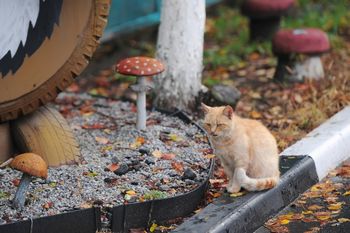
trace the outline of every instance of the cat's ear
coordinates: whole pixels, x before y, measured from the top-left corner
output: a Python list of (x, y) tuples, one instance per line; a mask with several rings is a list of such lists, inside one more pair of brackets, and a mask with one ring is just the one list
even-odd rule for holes
[(223, 115), (224, 115), (230, 119), (232, 119), (232, 116), (234, 112), (233, 108), (231, 106), (227, 105), (227, 107), (226, 105), (223, 111)]
[(210, 109), (211, 108), (203, 103), (201, 103), (201, 108), (202, 110), (206, 115), (209, 111)]

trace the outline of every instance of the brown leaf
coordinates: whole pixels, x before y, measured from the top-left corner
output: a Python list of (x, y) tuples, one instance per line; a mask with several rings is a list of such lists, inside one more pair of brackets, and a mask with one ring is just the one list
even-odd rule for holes
[(175, 154), (171, 153), (166, 153), (162, 154), (161, 158), (165, 160), (172, 160), (177, 156)]
[(82, 125), (82, 128), (85, 129), (102, 129), (106, 128), (106, 126), (102, 124), (98, 123), (93, 123), (95, 124), (86, 124)]
[(44, 209), (48, 209), (53, 207), (54, 206), (53, 202), (48, 202), (44, 204), (43, 207)]
[(107, 168), (112, 172), (113, 172), (119, 168), (119, 165), (117, 164), (111, 163), (113, 164), (110, 164)]
[(184, 168), (183, 163), (179, 162), (174, 162), (176, 161), (172, 162), (171, 161), (171, 165), (174, 170), (180, 173), (184, 171), (183, 170)]

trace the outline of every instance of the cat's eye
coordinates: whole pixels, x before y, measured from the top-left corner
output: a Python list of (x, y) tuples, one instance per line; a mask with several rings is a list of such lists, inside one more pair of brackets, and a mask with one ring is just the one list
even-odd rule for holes
[(218, 128), (219, 127), (225, 126), (225, 124), (217, 124)]
[(210, 127), (210, 123), (204, 123), (204, 126), (209, 127)]

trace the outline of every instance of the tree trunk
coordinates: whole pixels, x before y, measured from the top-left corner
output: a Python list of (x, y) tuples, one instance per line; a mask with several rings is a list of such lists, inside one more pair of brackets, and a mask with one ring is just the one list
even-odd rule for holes
[(205, 0), (167, 0), (162, 2), (161, 15), (161, 22), (159, 28), (157, 47), (157, 58), (165, 64), (165, 72), (159, 75), (155, 79), (155, 106), (165, 109), (172, 110), (176, 108), (188, 111), (196, 107), (196, 99), (202, 87), (201, 81), (203, 65), (202, 66), (203, 54), (203, 46), (205, 22)]

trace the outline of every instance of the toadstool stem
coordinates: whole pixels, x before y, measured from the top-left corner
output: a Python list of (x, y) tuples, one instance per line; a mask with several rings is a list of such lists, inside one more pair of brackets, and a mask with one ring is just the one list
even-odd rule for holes
[[(139, 130), (145, 130), (146, 128), (146, 93), (145, 88), (141, 88), (141, 92), (140, 90), (137, 94), (137, 119), (136, 128)], [(146, 81), (145, 77), (139, 77), (137, 83), (139, 85), (142, 87), (146, 87)]]
[(282, 81), (301, 82), (306, 78), (313, 79), (320, 79), (324, 77), (324, 72), (321, 60), (319, 56), (312, 56), (304, 58), (302, 61), (298, 61), (291, 59), (287, 56), (278, 56), (278, 63), (274, 77), (275, 80), (282, 82)]
[(23, 207), (25, 202), (25, 197), (26, 191), (32, 179), (33, 178), (29, 175), (25, 173), (23, 173), (21, 180), (12, 203), (12, 206), (17, 209)]
[(280, 17), (271, 17), (273, 18), (261, 19), (250, 19), (250, 24), (249, 22), (250, 30), (250, 39), (253, 40), (262, 40), (260, 41), (271, 39), (275, 33), (279, 28), (280, 22)]

